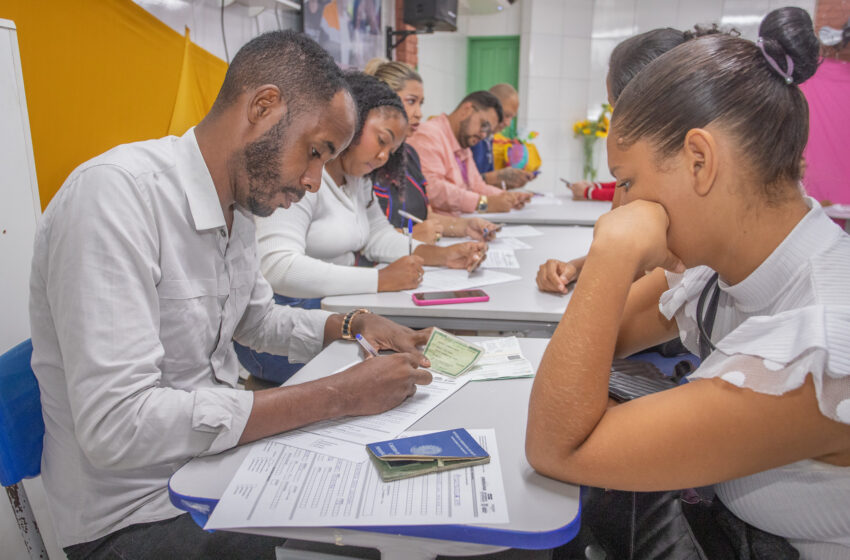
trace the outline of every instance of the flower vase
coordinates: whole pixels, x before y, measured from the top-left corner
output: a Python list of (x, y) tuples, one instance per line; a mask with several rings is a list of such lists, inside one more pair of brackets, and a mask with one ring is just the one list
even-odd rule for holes
[(595, 136), (583, 136), (583, 152), (584, 156), (583, 169), (583, 179), (587, 181), (595, 181), (597, 174), (594, 155), (595, 155), (595, 149), (598, 138)]

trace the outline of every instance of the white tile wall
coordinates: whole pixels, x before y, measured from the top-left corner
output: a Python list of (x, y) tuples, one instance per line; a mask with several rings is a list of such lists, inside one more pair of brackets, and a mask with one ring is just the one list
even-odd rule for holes
[[(723, 12), (723, 0), (679, 0), (678, 4), (676, 25), (674, 27), (684, 30), (688, 29), (692, 29), (695, 24), (699, 24), (703, 25), (711, 23), (719, 23)], [(646, 31), (653, 28), (650, 25), (640, 31)]]
[(560, 77), (562, 69), (561, 59), (564, 54), (562, 49), (563, 45), (563, 37), (559, 34), (541, 34), (530, 35), (528, 56), (529, 58), (529, 77), (533, 78), (538, 77), (556, 78)]
[(594, 4), (594, 0), (563, 0), (563, 21), (561, 31), (563, 35), (569, 37), (590, 38), (592, 31)]
[[(424, 109), (425, 115), (433, 115), (453, 110), (466, 93), (467, 38), (471, 36), (521, 35), (523, 21), (521, 3), (517, 3), (496, 14), (475, 16), (458, 15), (458, 31), (450, 33), (438, 33), (418, 36), (418, 69), (423, 78), (425, 88), (426, 102)], [(527, 52), (527, 47), (521, 46), (521, 52)]]
[(428, 116), (451, 112), (466, 94), (467, 34), (461, 33), (459, 25), (459, 32), (438, 32), (431, 35), (419, 35), (418, 40), (418, 69), (423, 78), (426, 100), (422, 111)]
[(590, 69), (590, 49), (591, 43), (589, 39), (584, 37), (563, 36), (561, 44), (561, 77), (565, 78), (582, 79), (587, 79)]
[(665, 0), (638, 0), (635, 7), (635, 25), (638, 32), (661, 27), (671, 27), (675, 28), (677, 25), (677, 8), (676, 3)]
[(534, 0), (531, 4), (531, 13), (530, 30), (535, 34), (554, 34), (558, 35), (562, 34), (562, 27), (564, 14), (568, 7), (567, 3), (560, 0)]

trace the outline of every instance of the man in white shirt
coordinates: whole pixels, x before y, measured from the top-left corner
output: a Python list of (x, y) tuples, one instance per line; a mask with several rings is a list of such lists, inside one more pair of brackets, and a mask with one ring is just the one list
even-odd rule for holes
[[(356, 116), (353, 101), (333, 60), (314, 41), (294, 32), (272, 32), (250, 41), (234, 58), (213, 108), (199, 125), (184, 135), (120, 146), (76, 168), (48, 206), (37, 231), (31, 279), (32, 364), (40, 386), (46, 428), (42, 472), (58, 540), (70, 558), (274, 557), (273, 543), (264, 538), (225, 533), (206, 534), (168, 501), (168, 477), (191, 457), (213, 453), (326, 418), (377, 413), (394, 407), (431, 378), (419, 365), (428, 363), (415, 348), (426, 336), (361, 310), (342, 316), (273, 305), (271, 289), (258, 270), (253, 215), (266, 216), (320, 187), (322, 166), (350, 143)], [(406, 353), (374, 358), (319, 381), (253, 393), (237, 389), (238, 370), (231, 339), (258, 350), (288, 355), (294, 361), (306, 361), (330, 341), (360, 332), (377, 346)]]

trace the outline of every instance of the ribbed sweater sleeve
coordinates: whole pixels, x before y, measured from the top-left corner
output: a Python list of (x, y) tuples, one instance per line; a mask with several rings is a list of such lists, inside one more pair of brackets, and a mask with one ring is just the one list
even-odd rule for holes
[(306, 237), (317, 208), (318, 200), (316, 195), (308, 193), (301, 201), (290, 208), (277, 210), (270, 217), (257, 220), (257, 237), (260, 260), (260, 269), (276, 293), (291, 297), (311, 298), (354, 293), (376, 293), (378, 284), (378, 269), (332, 264), (306, 255)]

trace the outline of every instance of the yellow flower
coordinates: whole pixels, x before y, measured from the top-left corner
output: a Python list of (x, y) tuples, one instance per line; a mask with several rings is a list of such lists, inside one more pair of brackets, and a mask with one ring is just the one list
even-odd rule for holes
[(603, 130), (600, 130), (596, 132), (596, 136), (602, 138), (606, 137), (607, 136), (607, 132)]
[(590, 135), (590, 131), (589, 127), (583, 127), (581, 133), (585, 135)]

